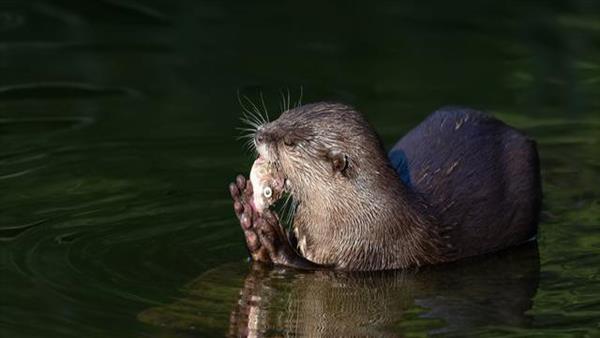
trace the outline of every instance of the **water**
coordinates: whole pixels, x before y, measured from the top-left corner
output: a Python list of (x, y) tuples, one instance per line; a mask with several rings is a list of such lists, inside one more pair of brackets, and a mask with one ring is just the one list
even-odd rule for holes
[[(385, 2), (269, 3), (131, 0), (0, 1), (0, 337), (46, 337), (221, 336), (225, 334), (379, 336), (600, 336), (600, 145), (600, 6), (584, 1), (536, 3), (505, 2), (492, 5), (476, 2), (426, 4)], [(256, 99), (262, 90), (273, 115), (277, 112), (281, 90), (296, 100), (303, 88), (303, 101), (340, 100), (357, 106), (377, 128), (388, 146), (440, 105), (461, 104), (485, 109), (534, 137), (539, 142), (545, 197), (538, 245), (461, 263), (416, 271), (371, 274), (309, 273), (251, 267), (228, 199), (227, 184), (238, 172), (248, 172), (252, 160), (236, 139), (240, 113), (237, 91)]]

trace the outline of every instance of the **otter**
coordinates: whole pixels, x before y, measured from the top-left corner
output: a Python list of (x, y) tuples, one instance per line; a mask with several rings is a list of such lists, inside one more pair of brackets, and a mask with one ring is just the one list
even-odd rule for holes
[(272, 122), (266, 122), (256, 128), (253, 140), (260, 160), (268, 162), (275, 172), (286, 180), (285, 189), (294, 199), (295, 211), (291, 232), (285, 231), (277, 214), (268, 208), (259, 213), (252, 204), (253, 184), (240, 174), (229, 187), (234, 209), (245, 235), (246, 245), (253, 260), (303, 269), (332, 269), (366, 271), (399, 269), (455, 261), (459, 259), (494, 252), (527, 242), (536, 236), (542, 196), (538, 155), (535, 141), (494, 117), (469, 108), (447, 107), (437, 110), (395, 144), (387, 155), (379, 136), (362, 114), (350, 106), (338, 103), (315, 103), (288, 109)]

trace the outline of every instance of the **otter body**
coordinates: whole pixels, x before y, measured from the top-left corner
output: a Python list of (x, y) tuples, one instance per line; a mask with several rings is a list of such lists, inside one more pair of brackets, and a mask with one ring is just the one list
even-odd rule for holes
[(435, 211), (439, 222), (453, 228), (453, 241), (460, 258), (495, 251), (527, 241), (536, 235), (541, 201), (541, 186), (538, 156), (535, 142), (517, 130), (490, 116), (471, 109), (458, 107), (446, 107), (435, 112), (396, 143), (389, 153), (390, 161), (406, 185), (425, 198)]
[(304, 268), (327, 267), (348, 270), (381, 270), (440, 263), (503, 249), (526, 241), (535, 235), (541, 198), (539, 168), (535, 143), (519, 132), (494, 118), (470, 109), (450, 108), (438, 110), (397, 143), (387, 156), (376, 133), (363, 116), (351, 107), (342, 104), (318, 103), (294, 108), (283, 113), (277, 120), (258, 126), (255, 135), (255, 144), (260, 157), (271, 164), (285, 180), (296, 205), (291, 239), (286, 236), (276, 215), (268, 211), (259, 215), (246, 200), (253, 188), (242, 176), (230, 186), (236, 213), (245, 232), (248, 249), (255, 260)]

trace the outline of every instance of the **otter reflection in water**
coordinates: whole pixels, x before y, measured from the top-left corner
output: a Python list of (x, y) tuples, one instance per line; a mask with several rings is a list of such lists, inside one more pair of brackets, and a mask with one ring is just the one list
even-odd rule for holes
[[(323, 271), (303, 272), (253, 263), (243, 282), (234, 275), (230, 266), (201, 276), (188, 287), (184, 298), (172, 304), (147, 310), (138, 317), (144, 322), (174, 330), (170, 334), (180, 334), (185, 336), (222, 334), (226, 331), (231, 336), (400, 336), (417, 330), (422, 333), (452, 333), (461, 335), (478, 333), (488, 326), (509, 325), (513, 327), (528, 327), (530, 319), (525, 313), (530, 309), (538, 285), (539, 265), (537, 246), (533, 241), (515, 250), (446, 265), (423, 268), (418, 271), (356, 272)], [(232, 281), (243, 284), (240, 290), (230, 286)]]

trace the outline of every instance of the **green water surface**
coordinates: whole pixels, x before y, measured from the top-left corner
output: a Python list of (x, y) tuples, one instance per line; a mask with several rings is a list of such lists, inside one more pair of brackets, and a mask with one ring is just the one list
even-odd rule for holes
[[(0, 337), (199, 337), (231, 335), (284, 336), (371, 336), (600, 337), (600, 5), (590, 1), (419, 2), (413, 1), (274, 1), (60, 0), (0, 1)], [(306, 273), (249, 265), (242, 235), (232, 211), (226, 184), (240, 172), (248, 172), (253, 159), (237, 138), (241, 109), (236, 97), (238, 91), (256, 100), (262, 91), (272, 116), (277, 116), (282, 92), (296, 100), (303, 91), (303, 102), (337, 100), (357, 106), (373, 124), (388, 146), (441, 105), (458, 104), (484, 109), (538, 140), (545, 196), (538, 244), (447, 266), (411, 271), (366, 274)]]

